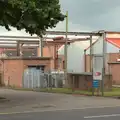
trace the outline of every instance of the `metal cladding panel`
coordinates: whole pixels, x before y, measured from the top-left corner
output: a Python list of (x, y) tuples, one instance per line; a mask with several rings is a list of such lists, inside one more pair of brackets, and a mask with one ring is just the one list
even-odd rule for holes
[[(114, 45), (107, 41), (105, 41), (106, 45), (106, 53), (118, 53), (120, 49)], [(95, 54), (103, 52), (102, 51), (103, 46), (102, 43), (104, 41), (100, 42), (100, 39), (102, 39), (101, 37), (96, 43), (95, 41), (95, 45), (94, 43), (92, 47), (93, 49), (93, 53)], [(86, 52), (86, 54), (90, 54), (90, 48), (88, 48)]]
[[(97, 41), (95, 41), (93, 45), (91, 47), (93, 55), (94, 54), (103, 54), (103, 36), (99, 37)], [(90, 47), (86, 50), (86, 54), (90, 54)]]
[(114, 45), (108, 42), (107, 43), (107, 47), (106, 45), (107, 49), (107, 53), (118, 53), (120, 49)]
[[(71, 71), (76, 72), (84, 72), (84, 51), (90, 44), (90, 42), (88, 41), (82, 41), (78, 42), (72, 43), (68, 46), (68, 53), (67, 60), (68, 58), (67, 67), (69, 72), (73, 72)], [(63, 48), (59, 50), (59, 54), (65, 55), (64, 54), (64, 47), (61, 47)]]

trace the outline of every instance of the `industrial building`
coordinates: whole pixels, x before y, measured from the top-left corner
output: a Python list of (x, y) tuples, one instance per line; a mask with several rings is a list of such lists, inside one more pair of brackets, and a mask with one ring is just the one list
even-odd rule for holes
[[(1, 59), (0, 63), (1, 79), (1, 83), (17, 86), (19, 87), (23, 87), (23, 83), (26, 83), (23, 78), (23, 73), (25, 77), (28, 73), (28, 69), (31, 70), (35, 71), (35, 69), (30, 69), (35, 67), (46, 71), (55, 70), (60, 70), (64, 71), (66, 69), (65, 66), (64, 46), (66, 41), (64, 32), (57, 32), (58, 37), (50, 38), (45, 39), (42, 44), (43, 49), (42, 58), (41, 55), (41, 50), (39, 38), (33, 37), (25, 37), (23, 41), (22, 37), (16, 37), (20, 40), (14, 40), (12, 39), (15, 39), (10, 36), (1, 36), (1, 41), (4, 41), (4, 43), (0, 42), (0, 47)], [(83, 89), (87, 88), (91, 88), (92, 84), (92, 67), (93, 67), (91, 62), (94, 54), (101, 54), (102, 52), (103, 47), (101, 43), (103, 39), (103, 36), (101, 36), (102, 32), (92, 32), (94, 33), (88, 32), (72, 32), (68, 34), (67, 45), (67, 68), (68, 78), (66, 83), (68, 88), (69, 87), (73, 87), (73, 83), (75, 88), (79, 88)], [(116, 33), (107, 33), (107, 35), (105, 39), (106, 43), (106, 48), (105, 55), (106, 53), (105, 62), (105, 84), (110, 87), (112, 86), (111, 79), (114, 85), (115, 84), (119, 84), (119, 73), (117, 76), (115, 70), (120, 68), (119, 67), (119, 48), (120, 44), (119, 40), (120, 36), (115, 38), (115, 36), (110, 36)], [(36, 78), (36, 79), (40, 79), (36, 77), (34, 76), (39, 76), (39, 74), (32, 75), (33, 77), (32, 82)], [(13, 41), (12, 46), (10, 41), (8, 42), (7, 37), (11, 38), (12, 40), (11, 41)], [(68, 36), (71, 35), (71, 34), (75, 36), (77, 35), (79, 36), (72, 38)], [(73, 76), (76, 76), (74, 80), (74, 84), (73, 81)], [(55, 32), (51, 33), (49, 34), (55, 34)], [(8, 43), (5, 43), (6, 40)]]

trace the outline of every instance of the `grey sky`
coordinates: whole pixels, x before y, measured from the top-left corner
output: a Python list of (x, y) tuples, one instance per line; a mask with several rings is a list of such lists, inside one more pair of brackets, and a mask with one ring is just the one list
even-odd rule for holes
[(69, 12), (69, 17), (70, 23), (71, 21), (73, 25), (76, 24), (80, 27), (83, 27), (80, 29), (84, 30), (88, 29), (93, 30), (105, 29), (110, 30), (120, 30), (120, 0), (60, 0), (61, 2), (62, 8), (65, 10), (63, 11), (68, 10)]
[[(120, 31), (120, 0), (60, 0), (61, 6), (64, 13), (68, 10), (69, 12), (69, 31), (88, 31), (105, 30), (116, 30)], [(56, 30), (65, 30), (65, 22), (61, 23), (59, 23), (55, 29)], [(0, 32), (3, 33), (7, 30), (0, 28)], [(12, 31), (16, 31), (15, 29)]]

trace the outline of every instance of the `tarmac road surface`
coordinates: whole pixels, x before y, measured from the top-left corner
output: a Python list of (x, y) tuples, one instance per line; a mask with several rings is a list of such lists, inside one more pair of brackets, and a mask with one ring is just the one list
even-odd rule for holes
[(46, 111), (38, 112), (40, 111), (36, 112), (16, 113), (10, 113), (2, 114), (1, 112), (0, 116), (0, 120), (114, 120), (112, 119), (116, 120), (120, 120), (120, 107), (108, 107), (104, 108), (91, 108), (85, 109), (69, 110), (48, 111), (44, 112)]

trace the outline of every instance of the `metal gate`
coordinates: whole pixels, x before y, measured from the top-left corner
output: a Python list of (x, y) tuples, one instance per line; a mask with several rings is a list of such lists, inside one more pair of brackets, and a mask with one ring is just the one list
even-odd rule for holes
[(31, 69), (27, 69), (24, 71), (23, 80), (23, 87), (26, 88), (42, 88), (46, 87), (47, 84), (46, 81), (44, 74), (41, 70), (33, 68), (29, 68)]
[(43, 72), (42, 70), (34, 68), (29, 68), (25, 70), (23, 76), (23, 87), (26, 88), (48, 88), (53, 87), (53, 88), (57, 87), (61, 87), (63, 86), (64, 74), (63, 72)]

